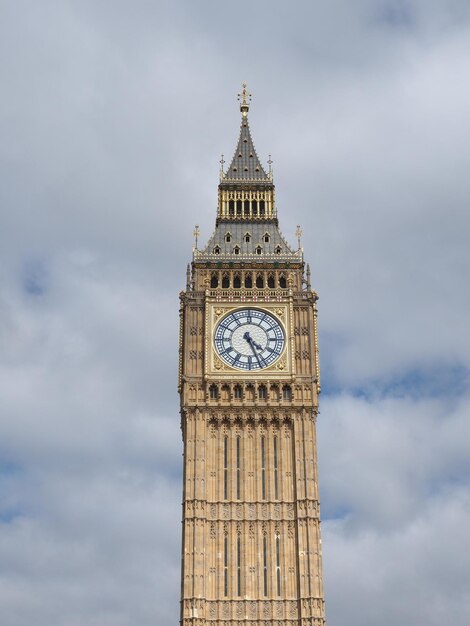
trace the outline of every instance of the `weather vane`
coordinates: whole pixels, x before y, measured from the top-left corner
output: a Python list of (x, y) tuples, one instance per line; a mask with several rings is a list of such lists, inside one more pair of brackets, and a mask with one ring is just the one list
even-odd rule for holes
[(252, 98), (251, 94), (247, 92), (247, 86), (246, 82), (242, 82), (242, 92), (238, 94), (238, 99), (240, 103), (240, 109), (243, 115), (246, 116), (249, 109), (249, 104)]
[(200, 230), (198, 225), (196, 225), (194, 229), (193, 234), (195, 238), (195, 247), (197, 250), (198, 238), (200, 234)]
[(303, 232), (299, 224), (297, 226), (295, 234), (297, 238), (298, 242), (298, 247), (300, 250), (301, 246), (301, 239)]

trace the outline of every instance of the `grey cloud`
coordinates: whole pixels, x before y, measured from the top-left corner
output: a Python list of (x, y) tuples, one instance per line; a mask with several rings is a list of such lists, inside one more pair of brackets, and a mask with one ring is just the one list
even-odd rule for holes
[(249, 14), (212, 3), (84, 2), (8, 3), (1, 6), (0, 75), (4, 87), (0, 110), (0, 261), (0, 606), (1, 624), (46, 626), (168, 624), (178, 619), (181, 443), (176, 382), (179, 290), (184, 287), (195, 222), (201, 224), (201, 242), (208, 239), (214, 226), (219, 153), (230, 157), (237, 138), (239, 121), (235, 96), (244, 78), (255, 95), (249, 117), (258, 154), (265, 161), (273, 153), (281, 229), (291, 243), (297, 222), (304, 228), (303, 244), (319, 294), (320, 346), (325, 391), (318, 424), (328, 624), (465, 624), (468, 620), (468, 502), (468, 308), (468, 112), (469, 6), (461, 1), (327, 3), (254, 3)]

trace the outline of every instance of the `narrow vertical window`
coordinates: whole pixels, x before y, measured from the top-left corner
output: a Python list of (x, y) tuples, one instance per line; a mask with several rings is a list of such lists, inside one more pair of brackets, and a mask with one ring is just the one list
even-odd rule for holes
[(224, 596), (228, 596), (228, 538), (226, 534), (224, 537)]
[(278, 491), (278, 441), (277, 436), (274, 436), (273, 446), (274, 466), (274, 499), (278, 499), (279, 496)]
[(241, 540), (240, 535), (238, 535), (237, 540), (237, 595), (241, 597)]
[(240, 473), (241, 475), (241, 471), (240, 448), (240, 437), (238, 436), (236, 440), (236, 492), (236, 496), (239, 501), (240, 497), (241, 479)]
[(224, 494), (224, 499), (228, 499), (228, 438), (226, 435), (224, 438)]
[(261, 493), (263, 501), (266, 497), (265, 472), (265, 438), (263, 435), (261, 438)]
[(280, 596), (281, 594), (281, 586), (280, 565), (280, 540), (279, 536), (276, 536), (276, 569), (277, 591), (277, 595)]
[(263, 578), (264, 596), (268, 596), (267, 585), (267, 539), (265, 535), (263, 538)]

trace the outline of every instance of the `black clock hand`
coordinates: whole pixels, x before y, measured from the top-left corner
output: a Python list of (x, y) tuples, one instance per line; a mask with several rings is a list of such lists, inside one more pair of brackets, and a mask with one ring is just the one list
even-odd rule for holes
[(252, 351), (256, 358), (259, 364), (260, 368), (262, 367), (262, 360), (256, 350), (253, 344), (252, 340), (248, 342), (250, 343), (249, 344), (252, 350)]
[(259, 364), (260, 368), (262, 368), (264, 363), (265, 366), (264, 360), (259, 356), (259, 355), (255, 348), (255, 345), (258, 349), (262, 349), (262, 347), (253, 340), (250, 335), (248, 331), (243, 335), (244, 339), (248, 342)]
[(263, 349), (261, 345), (258, 343), (252, 338), (251, 337), (248, 331), (246, 331), (244, 335), (245, 340), (259, 350), (261, 350)]

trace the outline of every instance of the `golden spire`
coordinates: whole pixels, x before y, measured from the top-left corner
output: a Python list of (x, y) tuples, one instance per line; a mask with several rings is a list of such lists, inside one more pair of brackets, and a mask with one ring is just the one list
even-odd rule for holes
[(251, 100), (251, 94), (247, 92), (247, 86), (246, 82), (242, 82), (242, 92), (238, 94), (238, 99), (240, 102), (240, 110), (245, 118), (246, 117), (249, 109), (249, 104)]

